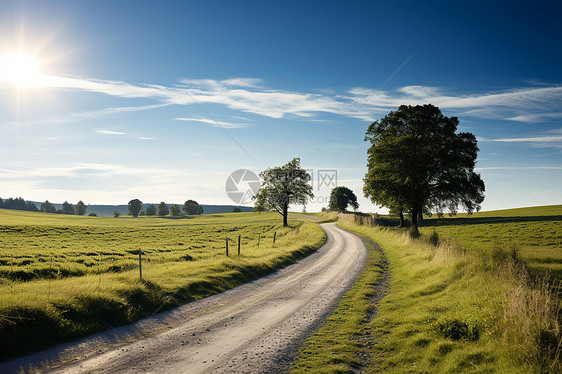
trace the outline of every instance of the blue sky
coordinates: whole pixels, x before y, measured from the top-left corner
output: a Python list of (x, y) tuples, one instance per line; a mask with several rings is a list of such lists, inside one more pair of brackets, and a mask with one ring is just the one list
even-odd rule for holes
[(111, 2), (87, 1), (2, 1), (0, 11), (0, 198), (20, 196), (41, 201), (122, 204), (135, 197), (147, 202), (181, 203), (190, 198), (206, 204), (232, 204), (225, 191), (225, 182), (232, 171), (245, 168), (258, 172), (300, 156), (303, 167), (314, 172), (316, 199), (307, 207), (310, 212), (326, 205), (329, 186), (319, 187), (318, 173), (322, 170), (337, 170), (338, 185), (348, 186), (358, 195), (361, 211), (378, 211), (362, 195), (362, 182), (366, 169), (367, 144), (362, 140), (368, 125), (403, 104), (433, 103), (447, 115), (460, 117), (460, 130), (474, 133), (479, 140), (478, 170), (486, 184), (485, 210), (562, 203), (562, 5), (558, 2), (402, 1), (390, 2), (250, 1), (160, 2), (126, 1)]

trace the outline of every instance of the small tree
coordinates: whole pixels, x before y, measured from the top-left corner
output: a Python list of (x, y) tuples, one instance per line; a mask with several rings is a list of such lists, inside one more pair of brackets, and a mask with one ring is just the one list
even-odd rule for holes
[(81, 200), (76, 204), (75, 209), (75, 214), (79, 215), (83, 215), (86, 213), (87, 207)]
[(260, 175), (263, 181), (262, 186), (254, 198), (256, 210), (275, 210), (283, 216), (283, 226), (288, 227), (288, 208), (290, 204), (306, 204), (308, 198), (313, 198), (312, 187), (309, 183), (312, 177), (305, 170), (300, 167), (300, 158), (295, 158), (282, 167), (275, 167), (261, 172)]
[(353, 191), (348, 188), (343, 186), (335, 187), (331, 192), (329, 204), (330, 209), (341, 211), (345, 211), (348, 206), (352, 206), (355, 211), (358, 207), (357, 198)]
[(116, 210), (115, 212), (114, 210), (114, 218), (116, 218), (120, 217), (120, 212)]
[(146, 214), (145, 210), (141, 210), (139, 213), (139, 216), (145, 216)]
[(179, 206), (174, 204), (170, 209), (170, 211), (171, 215), (176, 217), (181, 215), (181, 211)]
[(183, 211), (188, 215), (199, 215), (203, 213), (203, 209), (196, 201), (192, 200), (188, 200), (184, 203), (183, 207)]
[(154, 205), (151, 205), (146, 208), (146, 215), (149, 216), (155, 216), (156, 214), (156, 207), (155, 209)]
[(238, 207), (234, 207), (232, 211), (232, 212), (237, 213), (237, 212), (241, 212), (241, 209)]
[(133, 217), (138, 217), (139, 214), (142, 209), (143, 205), (142, 201), (141, 201), (138, 199), (134, 199), (130, 201), (129, 200), (128, 206), (129, 214), (133, 215)]
[(54, 205), (47, 200), (45, 202), (41, 204), (40, 210), (41, 212), (52, 213), (56, 213), (57, 211)]
[(64, 214), (75, 214), (75, 210), (74, 206), (66, 201), (62, 204), (62, 209)]
[(158, 207), (158, 216), (162, 216), (161, 217), (165, 216), (169, 214), (169, 209), (166, 203), (165, 202), (161, 202)]

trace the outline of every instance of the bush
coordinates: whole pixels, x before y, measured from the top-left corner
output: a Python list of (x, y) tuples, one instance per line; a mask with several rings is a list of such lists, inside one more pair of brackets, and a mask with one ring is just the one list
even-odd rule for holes
[(96, 217), (97, 217), (97, 213), (91, 213), (87, 216)]
[(120, 216), (120, 212), (118, 211), (114, 211), (114, 217), (117, 218)]

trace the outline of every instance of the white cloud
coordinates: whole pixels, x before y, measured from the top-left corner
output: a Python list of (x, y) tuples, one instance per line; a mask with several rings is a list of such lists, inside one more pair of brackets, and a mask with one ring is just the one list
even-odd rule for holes
[(96, 92), (123, 98), (141, 98), (157, 100), (156, 104), (139, 107), (108, 108), (103, 110), (78, 114), (78, 116), (93, 116), (125, 111), (152, 109), (167, 105), (221, 104), (235, 111), (255, 114), (272, 118), (283, 118), (289, 116), (311, 118), (320, 113), (327, 113), (345, 116), (351, 115), (367, 121), (371, 121), (403, 104), (413, 105), (431, 103), (445, 110), (463, 110), (463, 116), (509, 119), (513, 121), (534, 122), (541, 120), (562, 117), (559, 109), (562, 98), (562, 87), (557, 85), (547, 86), (534, 86), (494, 92), (449, 94), (445, 88), (411, 85), (387, 91), (356, 87), (341, 95), (325, 93), (298, 92), (264, 88), (262, 80), (255, 78), (233, 78), (224, 80), (202, 79), (197, 80), (183, 79), (180, 84), (168, 86), (149, 84), (135, 84), (119, 81), (88, 79), (77, 77), (43, 75), (40, 82), (43, 87), (65, 90), (76, 90)]
[(97, 130), (96, 132), (101, 134), (112, 135), (126, 135), (126, 133), (124, 132), (108, 130)]

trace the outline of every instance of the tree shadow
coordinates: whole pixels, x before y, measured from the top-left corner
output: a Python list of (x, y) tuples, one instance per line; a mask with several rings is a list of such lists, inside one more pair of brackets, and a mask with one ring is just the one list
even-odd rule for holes
[(420, 224), (421, 227), (450, 226), (457, 225), (468, 225), (491, 224), (513, 223), (536, 222), (545, 222), (562, 221), (562, 215), (555, 215), (551, 216), (525, 216), (503, 217), (465, 217), (443, 218), (434, 218), (424, 219)]

